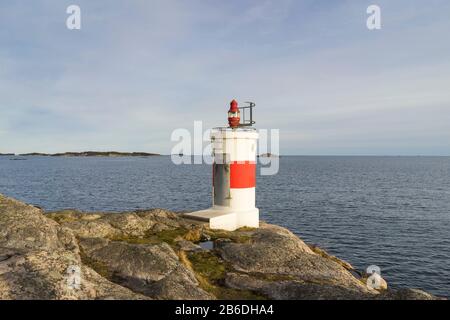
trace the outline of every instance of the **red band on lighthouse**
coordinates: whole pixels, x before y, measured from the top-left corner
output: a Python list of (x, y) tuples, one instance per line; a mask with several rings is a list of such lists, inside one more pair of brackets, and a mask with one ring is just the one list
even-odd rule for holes
[(254, 188), (256, 185), (256, 161), (235, 161), (230, 164), (230, 188)]

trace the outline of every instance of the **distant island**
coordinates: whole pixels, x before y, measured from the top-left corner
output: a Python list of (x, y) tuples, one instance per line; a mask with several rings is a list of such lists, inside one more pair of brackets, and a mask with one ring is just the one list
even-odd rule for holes
[[(125, 152), (109, 151), (105, 152), (93, 151), (86, 151), (84, 152), (70, 152), (50, 154), (44, 153), (35, 153), (37, 152), (32, 153), (20, 154), (19, 156), (39, 156), (60, 157), (141, 157), (156, 156), (160, 156), (160, 154), (153, 153), (139, 152)], [(10, 155), (15, 155), (13, 154), (7, 154)]]
[(13, 153), (0, 153), (0, 156), (15, 156), (15, 154)]

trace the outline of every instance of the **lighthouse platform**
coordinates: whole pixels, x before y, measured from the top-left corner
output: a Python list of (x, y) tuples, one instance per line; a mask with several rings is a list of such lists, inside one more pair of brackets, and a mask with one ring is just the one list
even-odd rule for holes
[(233, 211), (226, 207), (215, 206), (209, 209), (183, 214), (184, 218), (198, 221), (208, 223), (211, 229), (219, 229), (229, 231), (233, 231), (242, 227), (246, 227), (259, 228), (259, 209), (255, 208), (244, 211)]

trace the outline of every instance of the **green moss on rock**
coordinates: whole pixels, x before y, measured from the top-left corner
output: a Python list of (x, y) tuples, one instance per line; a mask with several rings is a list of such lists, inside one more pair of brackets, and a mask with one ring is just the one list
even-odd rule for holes
[(208, 251), (203, 251), (201, 252), (196, 252), (190, 253), (187, 257), (189, 266), (195, 273), (202, 289), (214, 295), (217, 299), (230, 300), (258, 300), (267, 299), (263, 296), (255, 293), (249, 290), (241, 290), (229, 288), (224, 285), (225, 275), (232, 269), (225, 262), (213, 253)]
[(211, 281), (216, 282), (224, 279), (227, 269), (223, 261), (218, 257), (210, 252), (206, 251), (196, 252), (187, 255), (193, 267), (195, 272), (206, 278)]
[(205, 234), (209, 235), (213, 241), (219, 239), (229, 239), (233, 242), (238, 243), (250, 243), (252, 239), (251, 232), (246, 230), (244, 231), (238, 231), (240, 230), (233, 231), (215, 230), (207, 229), (206, 231), (205, 229)]
[(140, 237), (132, 236), (124, 234), (117, 236), (111, 237), (110, 240), (115, 241), (119, 241), (126, 242), (132, 244), (155, 244), (164, 242), (172, 246), (174, 246), (178, 240), (185, 239), (192, 239), (193, 236), (191, 230), (184, 228), (175, 228), (154, 232), (156, 231), (149, 230), (144, 236)]
[(86, 265), (98, 273), (98, 274), (107, 279), (110, 280), (113, 278), (113, 273), (108, 269), (107, 265), (101, 262), (91, 258), (86, 255), (83, 251), (84, 250), (80, 250), (80, 256), (82, 263)]

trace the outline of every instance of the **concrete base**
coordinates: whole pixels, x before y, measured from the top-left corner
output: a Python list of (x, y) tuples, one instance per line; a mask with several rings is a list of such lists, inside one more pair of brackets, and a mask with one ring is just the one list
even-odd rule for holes
[(228, 208), (217, 207), (213, 207), (208, 209), (184, 214), (182, 215), (186, 218), (209, 223), (209, 227), (212, 229), (218, 229), (230, 231), (233, 231), (242, 227), (246, 227), (259, 228), (259, 209), (256, 208), (251, 210), (245, 211), (233, 211)]

